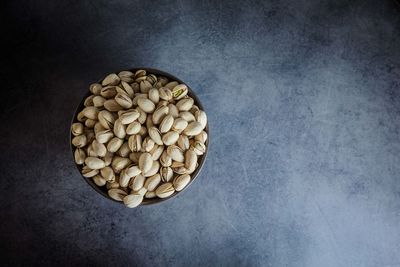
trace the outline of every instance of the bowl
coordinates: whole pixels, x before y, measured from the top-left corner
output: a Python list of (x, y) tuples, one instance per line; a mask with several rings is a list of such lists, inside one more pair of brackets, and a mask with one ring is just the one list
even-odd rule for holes
[[(187, 186), (183, 190), (179, 191), (175, 191), (172, 195), (166, 198), (144, 198), (142, 203), (138, 206), (146, 205), (150, 205), (160, 203), (172, 198), (179, 194), (188, 188), (199, 175), (204, 165), (207, 156), (210, 137), (209, 132), (208, 121), (204, 131), (209, 135), (205, 143), (206, 147), (206, 150), (204, 154), (198, 157), (198, 166), (196, 170), (191, 174), (191, 179)], [(129, 70), (134, 73), (138, 70), (146, 70), (147, 73), (151, 73), (159, 76), (164, 76), (170, 80), (174, 80), (180, 83), (184, 83), (188, 88), (188, 95), (194, 99), (194, 104), (198, 106), (201, 110), (205, 111), (203, 106), (198, 98), (189, 85), (180, 79), (169, 73), (157, 69), (144, 67), (142, 68), (134, 68)], [(73, 164), (74, 164), (79, 172), (79, 174), (97, 193), (110, 200), (122, 204), (124, 203), (116, 200), (115, 200), (108, 195), (106, 186), (100, 187), (95, 184), (91, 178), (85, 178), (81, 173), (83, 167), (75, 163), (74, 154), (75, 149), (71, 142), (73, 137), (70, 130), (70, 139), (69, 139), (72, 155)], [(73, 123), (78, 122), (77, 117), (78, 113), (84, 108), (84, 100), (91, 94), (88, 89), (87, 92), (83, 97), (76, 109), (71, 122), (71, 127)]]

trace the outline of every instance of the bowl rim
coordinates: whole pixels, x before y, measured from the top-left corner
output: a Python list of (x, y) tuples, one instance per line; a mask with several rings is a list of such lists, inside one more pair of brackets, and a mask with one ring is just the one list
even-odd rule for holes
[[(83, 176), (81, 172), (82, 168), (81, 165), (76, 164), (74, 154), (76, 148), (72, 144), (72, 139), (74, 136), (72, 135), (71, 128), (73, 123), (78, 122), (77, 117), (78, 113), (82, 110), (84, 106), (84, 102), (87, 97), (91, 95), (91, 92), (88, 90), (83, 96), (80, 103), (76, 107), (73, 116), (71, 120), (69, 131), (69, 143), (71, 150), (72, 161), (80, 175), (82, 179), (86, 181), (95, 191), (104, 197), (116, 203), (123, 204), (123, 201), (118, 201), (110, 197), (107, 193), (105, 186), (101, 187), (97, 186), (93, 181), (92, 178), (87, 178)], [(208, 121), (204, 130), (207, 134), (207, 139), (205, 143), (206, 147), (206, 151), (203, 155), (199, 156), (197, 169), (191, 174), (191, 179), (189, 183), (180, 191), (176, 191), (170, 196), (166, 198), (152, 198), (148, 199), (144, 198), (143, 202), (138, 206), (145, 206), (157, 204), (162, 203), (177, 196), (179, 194), (184, 191), (196, 180), (204, 166), (207, 156), (209, 148), (210, 140), (210, 131)], [(188, 88), (188, 95), (194, 99), (194, 103), (202, 110), (205, 111), (204, 107), (199, 99), (189, 85), (170, 73), (155, 68), (149, 67), (136, 67), (134, 68), (124, 69), (130, 71), (134, 73), (138, 70), (146, 70), (146, 72), (160, 76), (164, 76), (170, 80), (174, 80), (180, 83), (185, 84)], [(121, 70), (113, 73), (118, 73), (124, 70)], [(97, 82), (101, 84), (101, 80)]]

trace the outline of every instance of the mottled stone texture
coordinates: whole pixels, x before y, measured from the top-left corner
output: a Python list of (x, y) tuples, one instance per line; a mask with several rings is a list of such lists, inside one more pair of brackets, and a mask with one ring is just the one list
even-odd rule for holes
[[(1, 71), (2, 92), (0, 153), (1, 175), (1, 206), (0, 221), (1, 265), (80, 266), (332, 266), (400, 266), (400, 11), (392, 1), (355, 0), (243, 1), (48, 1), (3, 1), (2, 32), (3, 53)], [(177, 198), (156, 206), (127, 209), (100, 196), (82, 180), (72, 161), (68, 138), (71, 115), (90, 84), (111, 71), (137, 66), (150, 66), (170, 72), (187, 82), (200, 97), (208, 114), (211, 131), (211, 143), (208, 160), (198, 180)]]

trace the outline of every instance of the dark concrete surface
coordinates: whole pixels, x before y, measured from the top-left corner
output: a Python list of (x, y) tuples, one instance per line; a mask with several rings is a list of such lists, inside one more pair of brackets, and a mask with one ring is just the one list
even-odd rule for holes
[[(2, 86), (0, 155), (1, 173), (1, 204), (0, 222), (1, 266), (80, 266), (400, 266), (400, 11), (391, 0), (373, 1), (316, 0), (251, 2), (247, 1), (39, 1), (2, 1), (2, 44), (1, 76)], [(212, 137), (208, 160), (198, 180), (177, 198), (159, 205), (130, 210), (101, 197), (82, 180), (71, 159), (68, 136), (71, 116), (89, 84), (109, 72), (136, 66), (147, 66), (162, 69), (183, 79), (198, 93), (208, 113)]]

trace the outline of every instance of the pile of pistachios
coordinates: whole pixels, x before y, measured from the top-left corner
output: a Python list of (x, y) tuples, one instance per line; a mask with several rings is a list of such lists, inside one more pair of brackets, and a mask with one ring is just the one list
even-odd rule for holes
[(106, 188), (109, 196), (118, 201), (122, 201), (128, 207), (133, 208), (141, 204), (145, 198), (168, 198), (176, 192), (184, 189), (191, 180), (191, 175), (198, 166), (198, 160), (206, 151), (205, 145), (208, 135), (206, 131), (207, 119), (206, 113), (198, 108), (194, 100), (188, 94), (188, 87), (175, 81), (171, 81), (166, 77), (154, 75), (143, 70), (139, 70), (134, 73), (130, 71), (123, 71), (107, 75), (101, 83), (91, 84), (89, 88), (91, 95), (84, 100), (84, 108), (77, 115), (76, 122), (72, 124), (71, 131), (73, 136), (72, 143), (75, 148), (74, 155), (76, 164), (81, 165), (82, 176), (92, 180), (97, 186)]

